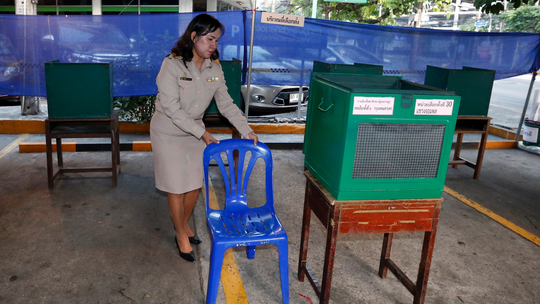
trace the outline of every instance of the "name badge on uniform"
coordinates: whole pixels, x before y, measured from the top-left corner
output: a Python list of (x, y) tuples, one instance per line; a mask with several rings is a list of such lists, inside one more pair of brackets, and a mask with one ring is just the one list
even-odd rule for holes
[(211, 77), (213, 78), (208, 78), (207, 82), (215, 82), (219, 81), (219, 78), (217, 77)]
[(191, 81), (192, 81), (192, 78), (190, 78), (183, 76), (185, 77), (180, 77), (180, 80)]

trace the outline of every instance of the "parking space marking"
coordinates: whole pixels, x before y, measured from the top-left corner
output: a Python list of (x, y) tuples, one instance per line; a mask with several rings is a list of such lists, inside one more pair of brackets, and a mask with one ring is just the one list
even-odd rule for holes
[(473, 201), (449, 188), (446, 186), (444, 186), (444, 191), (449, 194), (466, 204), (487, 216), (494, 220), (500, 224), (513, 231), (528, 240), (539, 246), (540, 246), (540, 238), (513, 223), (498, 215), (486, 208)]
[[(233, 303), (238, 304), (249, 304), (238, 266), (236, 262), (232, 248), (225, 251), (221, 275), (221, 280), (225, 296), (226, 303), (229, 304)], [(220, 209), (214, 189), (210, 179), (209, 184), (209, 206), (213, 209)], [(206, 191), (202, 191), (204, 196), (205, 192)]]
[(0, 152), (0, 159), (4, 157), (6, 155), (12, 150), (16, 147), (17, 147), (19, 143), (23, 141), (31, 135), (29, 134), (22, 134), (15, 140), (3, 149)]

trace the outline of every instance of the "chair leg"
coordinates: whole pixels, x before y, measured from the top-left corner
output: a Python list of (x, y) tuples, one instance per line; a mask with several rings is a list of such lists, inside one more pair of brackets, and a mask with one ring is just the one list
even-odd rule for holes
[(289, 280), (288, 257), (288, 243), (286, 238), (284, 241), (278, 244), (280, 274), (281, 280), (282, 300), (283, 304), (289, 304)]
[(213, 304), (216, 302), (220, 279), (223, 262), (224, 256), (225, 251), (227, 248), (213, 244), (212, 249), (211, 255), (209, 276), (208, 280), (207, 299), (206, 304)]
[(246, 249), (247, 258), (250, 259), (254, 259), (255, 255), (255, 251), (256, 247), (255, 245), (251, 246), (247, 246)]

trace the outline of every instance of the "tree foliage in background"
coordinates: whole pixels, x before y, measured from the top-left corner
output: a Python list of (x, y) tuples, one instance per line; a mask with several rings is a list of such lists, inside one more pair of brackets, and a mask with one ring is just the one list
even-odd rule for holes
[[(403, 15), (407, 15), (415, 13), (418, 9), (419, 5), (424, 5), (424, 1), (430, 3), (432, 11), (448, 11), (451, 4), (451, 0), (438, 0), (434, 1), (422, 0), (387, 0), (369, 1), (368, 4), (357, 4), (341, 2), (327, 2), (319, 0), (317, 10), (317, 17), (326, 19), (374, 24), (391, 25), (395, 24), (394, 18)], [(311, 16), (312, 8), (312, 0), (292, 0), (289, 7), (287, 9), (286, 13), (307, 16)]]
[[(477, 9), (481, 9), (482, 12), (488, 14), (490, 13), (497, 14), (504, 11), (504, 6), (502, 1), (485, 0), (475, 0), (474, 5)], [(540, 0), (508, 0), (507, 7), (512, 8), (518, 9), (522, 4), (528, 5), (529, 4), (534, 4)]]
[[(503, 32), (527, 32), (540, 33), (540, 6), (522, 5), (517, 9), (504, 12), (499, 15), (492, 15), (492, 32), (500, 32), (500, 26), (503, 25)], [(460, 26), (460, 30), (469, 31), (488, 32), (489, 24), (489, 15), (485, 15), (478, 19), (474, 18), (467, 21), (467, 22)], [(485, 26), (476, 27), (475, 23), (479, 21), (487, 22)]]
[(155, 110), (155, 103), (156, 95), (152, 95), (148, 96), (140, 96), (120, 97), (116, 98), (114, 102), (114, 106), (119, 109), (119, 117), (124, 121), (129, 121), (138, 123), (142, 124), (149, 123)]
[[(489, 26), (490, 20), (489, 15), (485, 15), (478, 19), (474, 18), (469, 19), (458, 28), (462, 31), (489, 32)], [(492, 15), (491, 26), (492, 24), (491, 32), (499, 32), (500, 30), (501, 21), (503, 20), (504, 14), (499, 15)], [(476, 26), (476, 22), (484, 22), (487, 24), (484, 26)]]
[(501, 16), (504, 21), (504, 27), (505, 32), (529, 32), (540, 33), (540, 6), (522, 6), (516, 10), (508, 11), (501, 15)]

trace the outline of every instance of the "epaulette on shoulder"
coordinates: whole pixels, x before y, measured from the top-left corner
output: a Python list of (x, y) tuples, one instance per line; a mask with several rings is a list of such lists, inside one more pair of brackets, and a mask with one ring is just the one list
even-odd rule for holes
[(183, 57), (178, 55), (177, 55), (173, 53), (171, 53), (165, 56), (171, 59), (180, 59)]
[(212, 61), (218, 64), (220, 64), (219, 60), (217, 59), (215, 59)]

